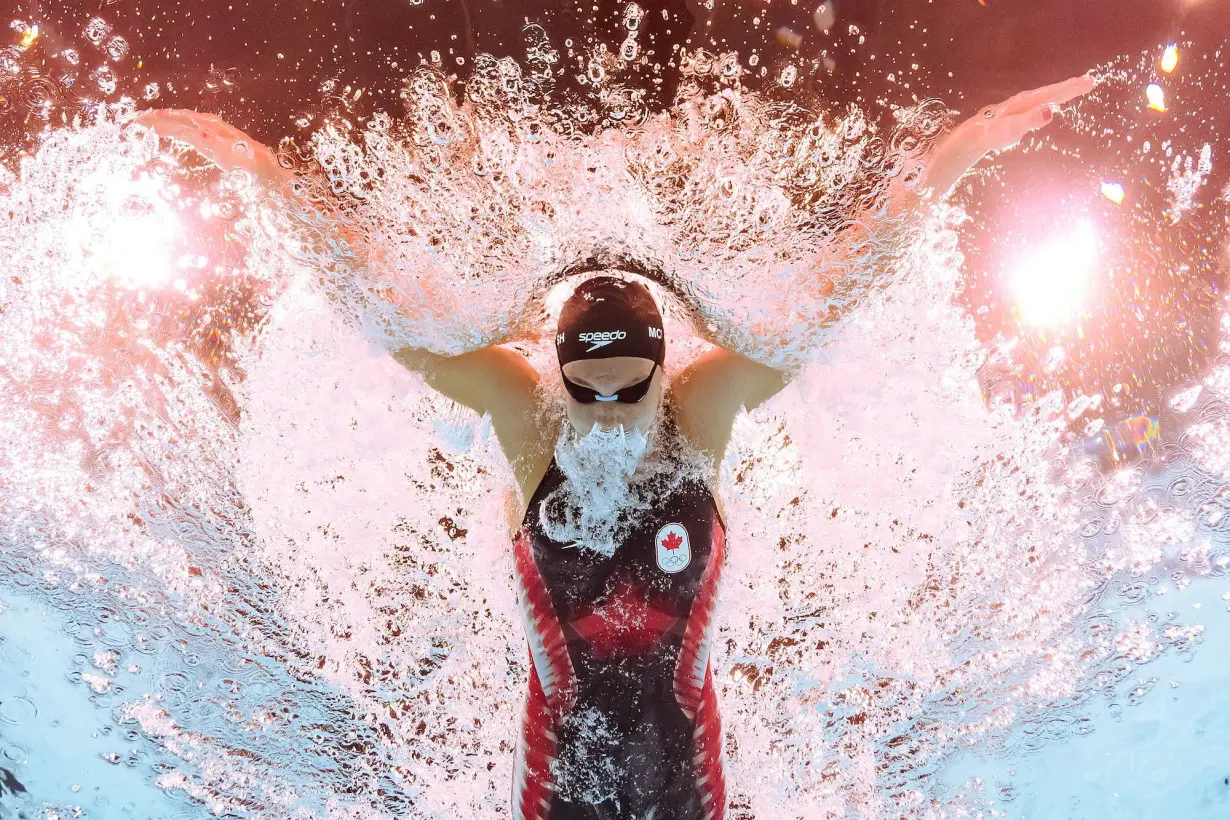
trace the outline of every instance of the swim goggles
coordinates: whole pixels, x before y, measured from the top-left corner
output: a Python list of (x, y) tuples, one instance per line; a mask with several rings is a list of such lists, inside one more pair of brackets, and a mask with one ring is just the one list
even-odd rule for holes
[(660, 360), (665, 355), (665, 339), (663, 338), (658, 358), (654, 360), (653, 365), (647, 377), (641, 381), (622, 388), (613, 395), (606, 396), (591, 388), (585, 387), (569, 380), (564, 373), (562, 363), (560, 367), (561, 377), (566, 389), (573, 399), (582, 404), (590, 404), (598, 402), (616, 402), (626, 404), (633, 404), (641, 402), (647, 394)]
[(658, 365), (655, 361), (648, 376), (643, 380), (623, 388), (610, 396), (604, 396), (594, 389), (583, 386), (569, 380), (563, 373), (562, 364), (560, 370), (564, 385), (569, 394), (579, 403), (588, 404), (599, 402), (615, 402), (627, 404), (633, 404), (641, 402), (647, 394)]

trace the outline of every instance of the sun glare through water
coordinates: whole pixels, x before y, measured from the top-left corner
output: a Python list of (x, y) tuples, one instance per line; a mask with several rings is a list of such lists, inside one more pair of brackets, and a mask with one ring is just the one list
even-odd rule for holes
[(1069, 321), (1084, 307), (1098, 255), (1098, 238), (1094, 227), (1088, 223), (1082, 223), (1066, 235), (1047, 240), (1017, 263), (1011, 275), (1012, 292), (1026, 322), (1035, 326), (1050, 326)]

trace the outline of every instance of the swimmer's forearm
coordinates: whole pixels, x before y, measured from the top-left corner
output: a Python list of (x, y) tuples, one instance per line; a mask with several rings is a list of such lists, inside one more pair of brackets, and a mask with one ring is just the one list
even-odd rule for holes
[(943, 200), (969, 171), (985, 156), (1012, 147), (1028, 134), (1049, 124), (1060, 107), (1086, 94), (1095, 87), (1097, 80), (1089, 73), (1034, 90), (1022, 92), (999, 104), (985, 107), (976, 115), (967, 119), (954, 128), (930, 157), (919, 186), (924, 199), (935, 202)]
[(291, 170), (282, 166), (274, 150), (215, 115), (182, 109), (152, 109), (141, 112), (134, 121), (155, 131), (159, 136), (173, 139), (188, 145), (223, 171), (244, 170), (251, 174), (255, 182), (272, 192), (289, 194), (293, 177)]
[[(977, 115), (958, 124), (926, 159), (921, 173), (913, 184), (907, 184), (901, 175), (892, 181), (879, 211), (864, 213), (844, 236), (845, 241), (834, 259), (818, 264), (815, 295), (826, 298), (837, 292), (839, 296), (869, 285), (880, 276), (877, 270), (864, 270), (869, 250), (905, 244), (932, 207), (941, 203), (954, 191), (960, 181), (986, 155), (1015, 145), (1023, 136), (1050, 123), (1055, 108), (1087, 92), (1095, 83), (1088, 74), (1047, 87), (1019, 94), (1001, 104), (985, 108)], [(877, 253), (870, 253), (872, 265), (886, 266)]]
[(509, 418), (527, 412), (537, 384), (537, 374), (522, 355), (506, 347), (493, 346), (457, 355), (445, 355), (419, 348), (405, 346), (390, 352), (395, 361), (423, 377), (429, 387), (444, 396), (481, 414), (491, 413), (497, 427), (505, 425)]

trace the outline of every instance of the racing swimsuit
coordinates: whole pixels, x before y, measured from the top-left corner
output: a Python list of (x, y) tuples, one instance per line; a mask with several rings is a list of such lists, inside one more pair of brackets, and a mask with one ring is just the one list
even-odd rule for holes
[(713, 610), (725, 549), (725, 531), (712, 494), (703, 481), (688, 478), (639, 517), (629, 537), (609, 556), (555, 541), (544, 534), (539, 519), (541, 503), (566, 480), (553, 459), (531, 502), (514, 544), (516, 581), (532, 660), (528, 693), (514, 771), (513, 816), (517, 820), (722, 820), (725, 808), (722, 732), (709, 665)]

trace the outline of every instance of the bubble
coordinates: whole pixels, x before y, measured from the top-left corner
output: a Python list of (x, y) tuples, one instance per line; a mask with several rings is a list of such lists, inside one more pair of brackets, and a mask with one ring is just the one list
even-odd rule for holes
[(1097, 502), (1105, 506), (1113, 506), (1120, 503), (1133, 496), (1139, 487), (1143, 478), (1143, 471), (1132, 469), (1124, 469), (1111, 476), (1099, 489), (1097, 493)]
[(105, 19), (98, 17), (94, 17), (89, 20), (85, 27), (84, 32), (87, 39), (96, 46), (101, 45), (104, 40), (111, 31), (111, 26)]
[(159, 678), (156, 684), (157, 689), (164, 692), (182, 692), (188, 689), (190, 684), (188, 677), (182, 673), (175, 672), (173, 673), (168, 673)]
[(1168, 492), (1175, 497), (1182, 497), (1191, 493), (1194, 488), (1195, 483), (1191, 477), (1187, 476), (1181, 476), (1171, 482), (1168, 488)]
[(1079, 531), (1082, 536), (1089, 538), (1097, 535), (1101, 532), (1105, 519), (1098, 517), (1094, 517), (1083, 523)]
[(19, 48), (12, 46), (0, 49), (0, 80), (8, 81), (11, 76), (19, 75), (22, 71), (21, 52)]
[(601, 85), (605, 78), (605, 68), (600, 59), (592, 59), (589, 63), (586, 72), (586, 76), (590, 83), (594, 85)]
[(26, 80), (22, 86), (22, 92), (25, 103), (30, 109), (37, 109), (50, 107), (56, 103), (60, 94), (60, 87), (52, 78), (40, 76), (34, 76)]
[(634, 32), (638, 30), (645, 13), (643, 8), (635, 3), (628, 3), (624, 11), (624, 25), (627, 30)]
[(715, 64), (714, 70), (721, 78), (733, 80), (741, 74), (742, 70), (736, 53), (731, 52), (720, 55)]
[(114, 61), (121, 61), (126, 57), (129, 51), (129, 45), (126, 39), (120, 36), (116, 36), (107, 41), (106, 51), (110, 59)]
[(794, 84), (797, 78), (798, 68), (792, 64), (784, 67), (778, 77), (778, 84), (784, 88), (791, 88)]
[(22, 695), (0, 695), (0, 720), (15, 725), (27, 725), (33, 722), (39, 713), (35, 703)]
[(97, 67), (91, 72), (90, 77), (100, 92), (105, 95), (109, 95), (114, 93), (118, 86), (118, 77), (112, 68), (108, 65), (102, 65)]
[(1147, 585), (1136, 583), (1126, 585), (1120, 588), (1118, 595), (1128, 603), (1134, 604), (1143, 601), (1150, 593)]
[[(205, 92), (213, 94), (231, 90), (236, 86), (238, 73), (237, 67), (230, 67), (225, 69), (211, 66), (205, 77), (204, 86)], [(327, 83), (331, 91), (333, 86)]]

